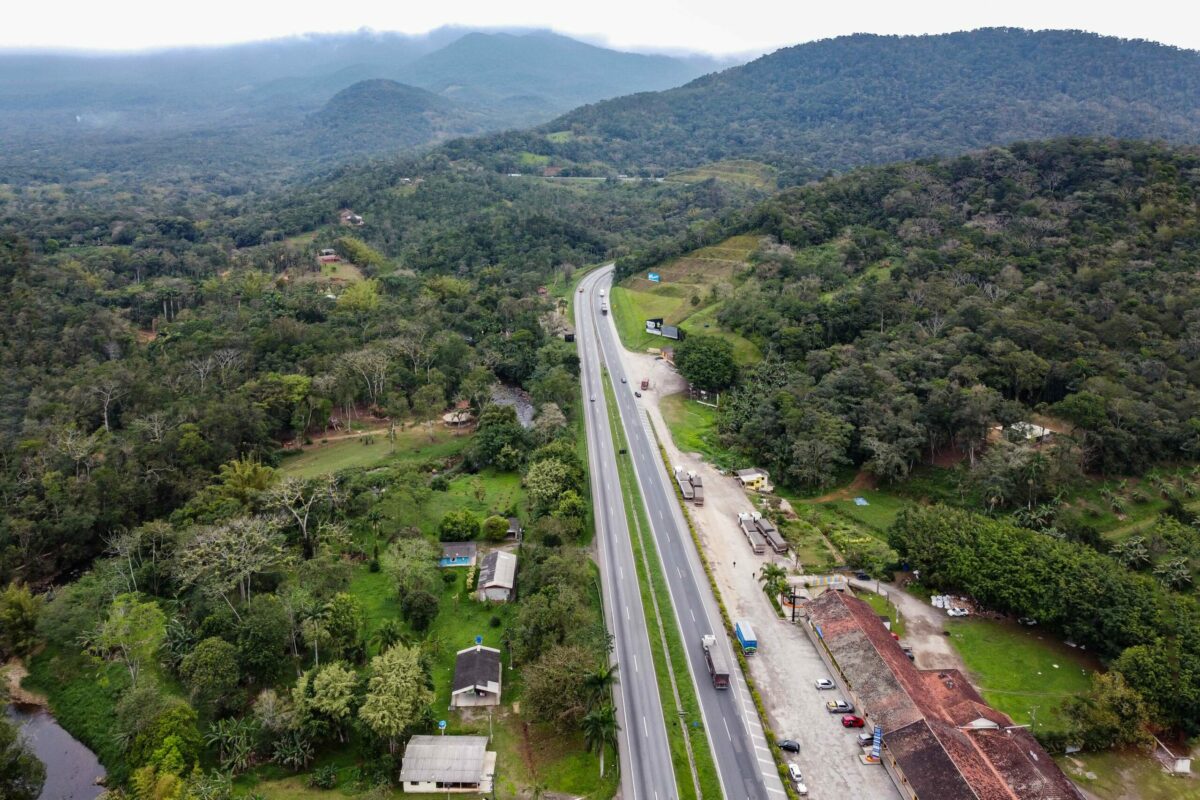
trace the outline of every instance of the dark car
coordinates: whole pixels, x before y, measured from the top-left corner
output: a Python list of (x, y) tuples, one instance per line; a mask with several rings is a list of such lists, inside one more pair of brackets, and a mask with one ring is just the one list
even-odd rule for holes
[(777, 745), (780, 749), (797, 754), (800, 750), (800, 744), (794, 740), (788, 739), (777, 741)]
[(625, 384), (626, 382), (627, 384), (627, 378), (623, 376), (622, 378), (621, 376), (621, 383)]
[(642, 397), (642, 393), (639, 391), (635, 391), (635, 397), (639, 397), (638, 398)]
[(863, 747), (873, 746), (874, 740), (874, 733), (860, 733), (857, 738), (858, 744)]
[(850, 714), (842, 716), (841, 723), (845, 728), (863, 728), (865, 725), (865, 721), (863, 718)]
[(866, 581), (871, 579), (870, 575), (864, 572), (860, 571), (855, 574), (855, 578), (862, 581)]

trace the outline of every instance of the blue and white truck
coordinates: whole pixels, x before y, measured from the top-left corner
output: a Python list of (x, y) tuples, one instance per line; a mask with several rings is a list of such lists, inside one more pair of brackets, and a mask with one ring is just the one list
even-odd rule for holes
[(743, 654), (747, 656), (755, 654), (757, 650), (757, 641), (756, 636), (752, 628), (748, 622), (744, 620), (740, 620), (735, 623), (735, 634), (742, 648)]

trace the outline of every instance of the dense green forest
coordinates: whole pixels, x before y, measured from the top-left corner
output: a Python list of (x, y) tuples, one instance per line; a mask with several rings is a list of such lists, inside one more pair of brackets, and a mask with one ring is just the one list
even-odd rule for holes
[[(663, 92), (644, 93), (583, 107), (528, 133), (508, 134), (508, 151), (530, 150), (565, 166), (604, 163), (631, 174), (652, 174), (728, 158), (754, 158), (778, 165), (794, 180), (821, 176), (830, 170), (949, 153), (1016, 140), (1081, 135), (1105, 135), (1193, 142), (1200, 140), (1200, 115), (1194, 99), (1200, 88), (1200, 54), (1143, 41), (1129, 41), (1078, 32), (985, 29), (968, 32), (927, 36), (853, 35), (785, 48), (750, 63), (696, 79), (685, 86)], [(464, 143), (479, 148), (493, 139)]]
[[(721, 427), (728, 442), (792, 486), (825, 486), (847, 466), (860, 466), (885, 481), (900, 481), (918, 464), (949, 448), (961, 451), (974, 467), (992, 426), (1027, 421), (1034, 409), (1058, 418), (1058, 446), (1046, 451), (1020, 437), (989, 448), (975, 471), (979, 494), (990, 507), (1032, 506), (1054, 495), (1081, 473), (1139, 474), (1157, 462), (1194, 458), (1200, 440), (1200, 364), (1197, 273), (1200, 238), (1200, 152), (1131, 142), (1066, 140), (996, 148), (956, 158), (870, 169), (778, 195), (749, 213), (747, 227), (767, 234), (753, 261), (716, 313), (722, 325), (753, 340), (768, 357), (744, 371), (722, 408)], [(681, 348), (681, 357), (704, 346), (702, 338)]]

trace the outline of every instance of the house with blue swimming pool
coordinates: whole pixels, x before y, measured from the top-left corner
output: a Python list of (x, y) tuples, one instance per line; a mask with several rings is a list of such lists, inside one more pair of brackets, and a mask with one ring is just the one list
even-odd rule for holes
[(439, 566), (444, 568), (461, 567), (469, 567), (475, 565), (477, 556), (476, 544), (472, 542), (448, 542), (442, 544), (442, 554), (439, 560)]

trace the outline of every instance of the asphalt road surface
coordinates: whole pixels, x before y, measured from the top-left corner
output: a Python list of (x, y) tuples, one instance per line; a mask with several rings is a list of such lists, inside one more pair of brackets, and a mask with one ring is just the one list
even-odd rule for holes
[(581, 283), (585, 292), (576, 295), (577, 336), (581, 362), (590, 475), (606, 622), (614, 641), (614, 658), (619, 667), (616, 696), (621, 774), (621, 793), (623, 800), (675, 800), (679, 797), (670, 752), (627, 521), (601, 375), (598, 330), (592, 315), (599, 316), (598, 307), (588, 308), (599, 280), (607, 280), (608, 272), (586, 276)]
[[(601, 314), (599, 291), (611, 288), (612, 265), (596, 271), (580, 283), (584, 291), (576, 296), (576, 321), (581, 332), (586, 330), (586, 344), (580, 344), (586, 394), (595, 389), (596, 400), (588, 421), (604, 408), (596, 360), (602, 360), (612, 380), (623, 427), (680, 630), (692, 679), (700, 701), (702, 714), (725, 797), (729, 800), (783, 800), (786, 796), (756, 712), (722, 626), (719, 610), (674, 492), (673, 479), (665, 471), (658, 448), (634, 393), (641, 376), (625, 376), (619, 343), (611, 319)], [(733, 670), (730, 689), (718, 690), (712, 686), (701, 646), (701, 636), (714, 632)], [(592, 471), (615, 484), (616, 466), (604, 459)], [(621, 533), (628, 534), (622, 519)], [(629, 678), (622, 666), (622, 680)]]

